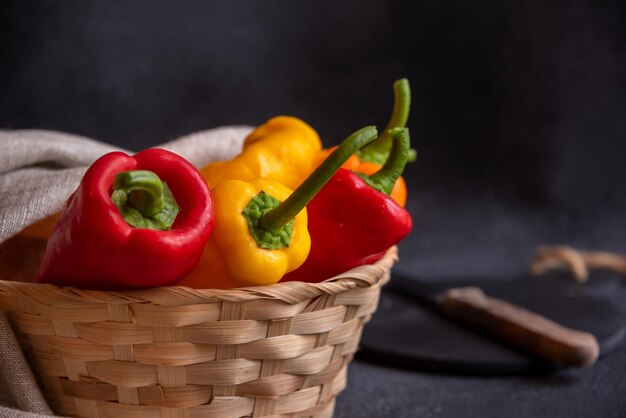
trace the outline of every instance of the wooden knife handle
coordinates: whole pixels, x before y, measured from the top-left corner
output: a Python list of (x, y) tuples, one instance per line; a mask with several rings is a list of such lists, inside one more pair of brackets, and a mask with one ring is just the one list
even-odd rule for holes
[(599, 347), (596, 339), (592, 334), (567, 328), (538, 314), (534, 313), (523, 308), (501, 300), (487, 296), (481, 289), (474, 287), (453, 288), (445, 292), (442, 301), (442, 310), (448, 315), (488, 333), (507, 343), (559, 364), (577, 367), (587, 367), (591, 365), (597, 360), (599, 353)]

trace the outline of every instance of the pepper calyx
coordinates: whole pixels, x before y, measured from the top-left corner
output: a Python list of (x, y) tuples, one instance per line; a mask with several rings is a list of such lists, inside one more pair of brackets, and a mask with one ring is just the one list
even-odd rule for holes
[(180, 209), (169, 187), (153, 172), (145, 170), (131, 170), (117, 174), (114, 181), (111, 198), (126, 223), (135, 228), (151, 229), (164, 231), (171, 228)]
[(376, 172), (368, 176), (368, 175), (357, 173), (366, 183), (377, 190), (389, 195), (391, 194), (395, 183), (404, 170), (409, 156), (410, 148), (410, 142), (409, 133), (407, 128), (395, 128), (388, 131), (388, 135), (392, 138), (392, 146), (388, 157), (383, 166)]
[(293, 235), (295, 222), (293, 218), (276, 230), (271, 230), (264, 228), (261, 224), (261, 220), (266, 213), (280, 205), (281, 201), (262, 191), (252, 198), (243, 210), (242, 214), (246, 220), (250, 234), (254, 239), (259, 247), (265, 249), (274, 250), (288, 248)]
[(382, 185), (371, 180), (370, 176), (364, 173), (353, 171), (353, 173), (360, 177), (368, 186), (382, 193), (389, 195)]

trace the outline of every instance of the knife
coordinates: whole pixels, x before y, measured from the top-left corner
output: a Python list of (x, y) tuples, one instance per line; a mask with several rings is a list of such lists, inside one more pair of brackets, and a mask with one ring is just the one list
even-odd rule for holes
[(600, 351), (597, 339), (590, 333), (565, 327), (543, 316), (519, 306), (487, 295), (480, 288), (472, 286), (451, 288), (444, 291), (409, 278), (396, 278), (389, 286), (390, 290), (401, 293), (441, 313), (450, 319), (467, 325), (502, 342), (550, 361), (567, 367), (588, 367), (595, 363)]

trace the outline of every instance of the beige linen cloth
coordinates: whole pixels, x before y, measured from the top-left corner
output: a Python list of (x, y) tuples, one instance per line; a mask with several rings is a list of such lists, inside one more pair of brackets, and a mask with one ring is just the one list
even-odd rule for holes
[[(59, 211), (68, 197), (77, 187), (85, 170), (95, 159), (108, 152), (121, 149), (90, 139), (63, 133), (38, 130), (18, 130), (14, 131), (0, 131), (0, 243), (19, 233), (23, 228), (34, 222)], [(53, 415), (42, 396), (5, 316), (0, 313), (0, 417), (23, 418), (39, 418)], [(251, 128), (243, 126), (232, 126), (203, 131), (188, 135), (159, 146), (183, 156), (198, 168), (212, 161), (229, 159), (238, 153), (245, 137)], [(11, 280), (1, 276), (0, 280)]]

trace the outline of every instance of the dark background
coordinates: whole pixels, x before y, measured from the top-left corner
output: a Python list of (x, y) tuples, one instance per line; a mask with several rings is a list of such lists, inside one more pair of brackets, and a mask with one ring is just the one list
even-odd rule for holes
[[(626, 251), (626, 137), (626, 3), (618, 1), (385, 1), (302, 2), (241, 0), (224, 2), (106, 1), (0, 1), (0, 129), (40, 128), (76, 133), (137, 151), (191, 132), (228, 124), (256, 125), (277, 114), (297, 115), (317, 129), (326, 145), (332, 145), (363, 125), (384, 125), (392, 108), (392, 81), (405, 76), (411, 81), (413, 100), (409, 128), (420, 157), (405, 172), (410, 190), (409, 208), (415, 220), (414, 232), (402, 245), (399, 271), (428, 281), (443, 277), (511, 277), (525, 271), (535, 244), (564, 243), (585, 248)], [(441, 406), (419, 408), (388, 393), (393, 417), (418, 411), (427, 416), (447, 416)], [(414, 379), (363, 366), (352, 372), (361, 378), (400, 379), (402, 385)], [(462, 381), (425, 380), (444, 390), (463, 390)], [(586, 385), (565, 393), (560, 389), (552, 394), (559, 401), (588, 392)], [(359, 404), (353, 382), (343, 399)], [(534, 382), (517, 381), (510, 389), (535, 388)], [(529, 407), (519, 409), (519, 416), (533, 416), (537, 411)], [(546, 399), (535, 394), (522, 401), (540, 403)], [(340, 399), (338, 414), (351, 412), (346, 403)], [(480, 407), (472, 415), (488, 416)], [(382, 406), (372, 416), (386, 413)]]

